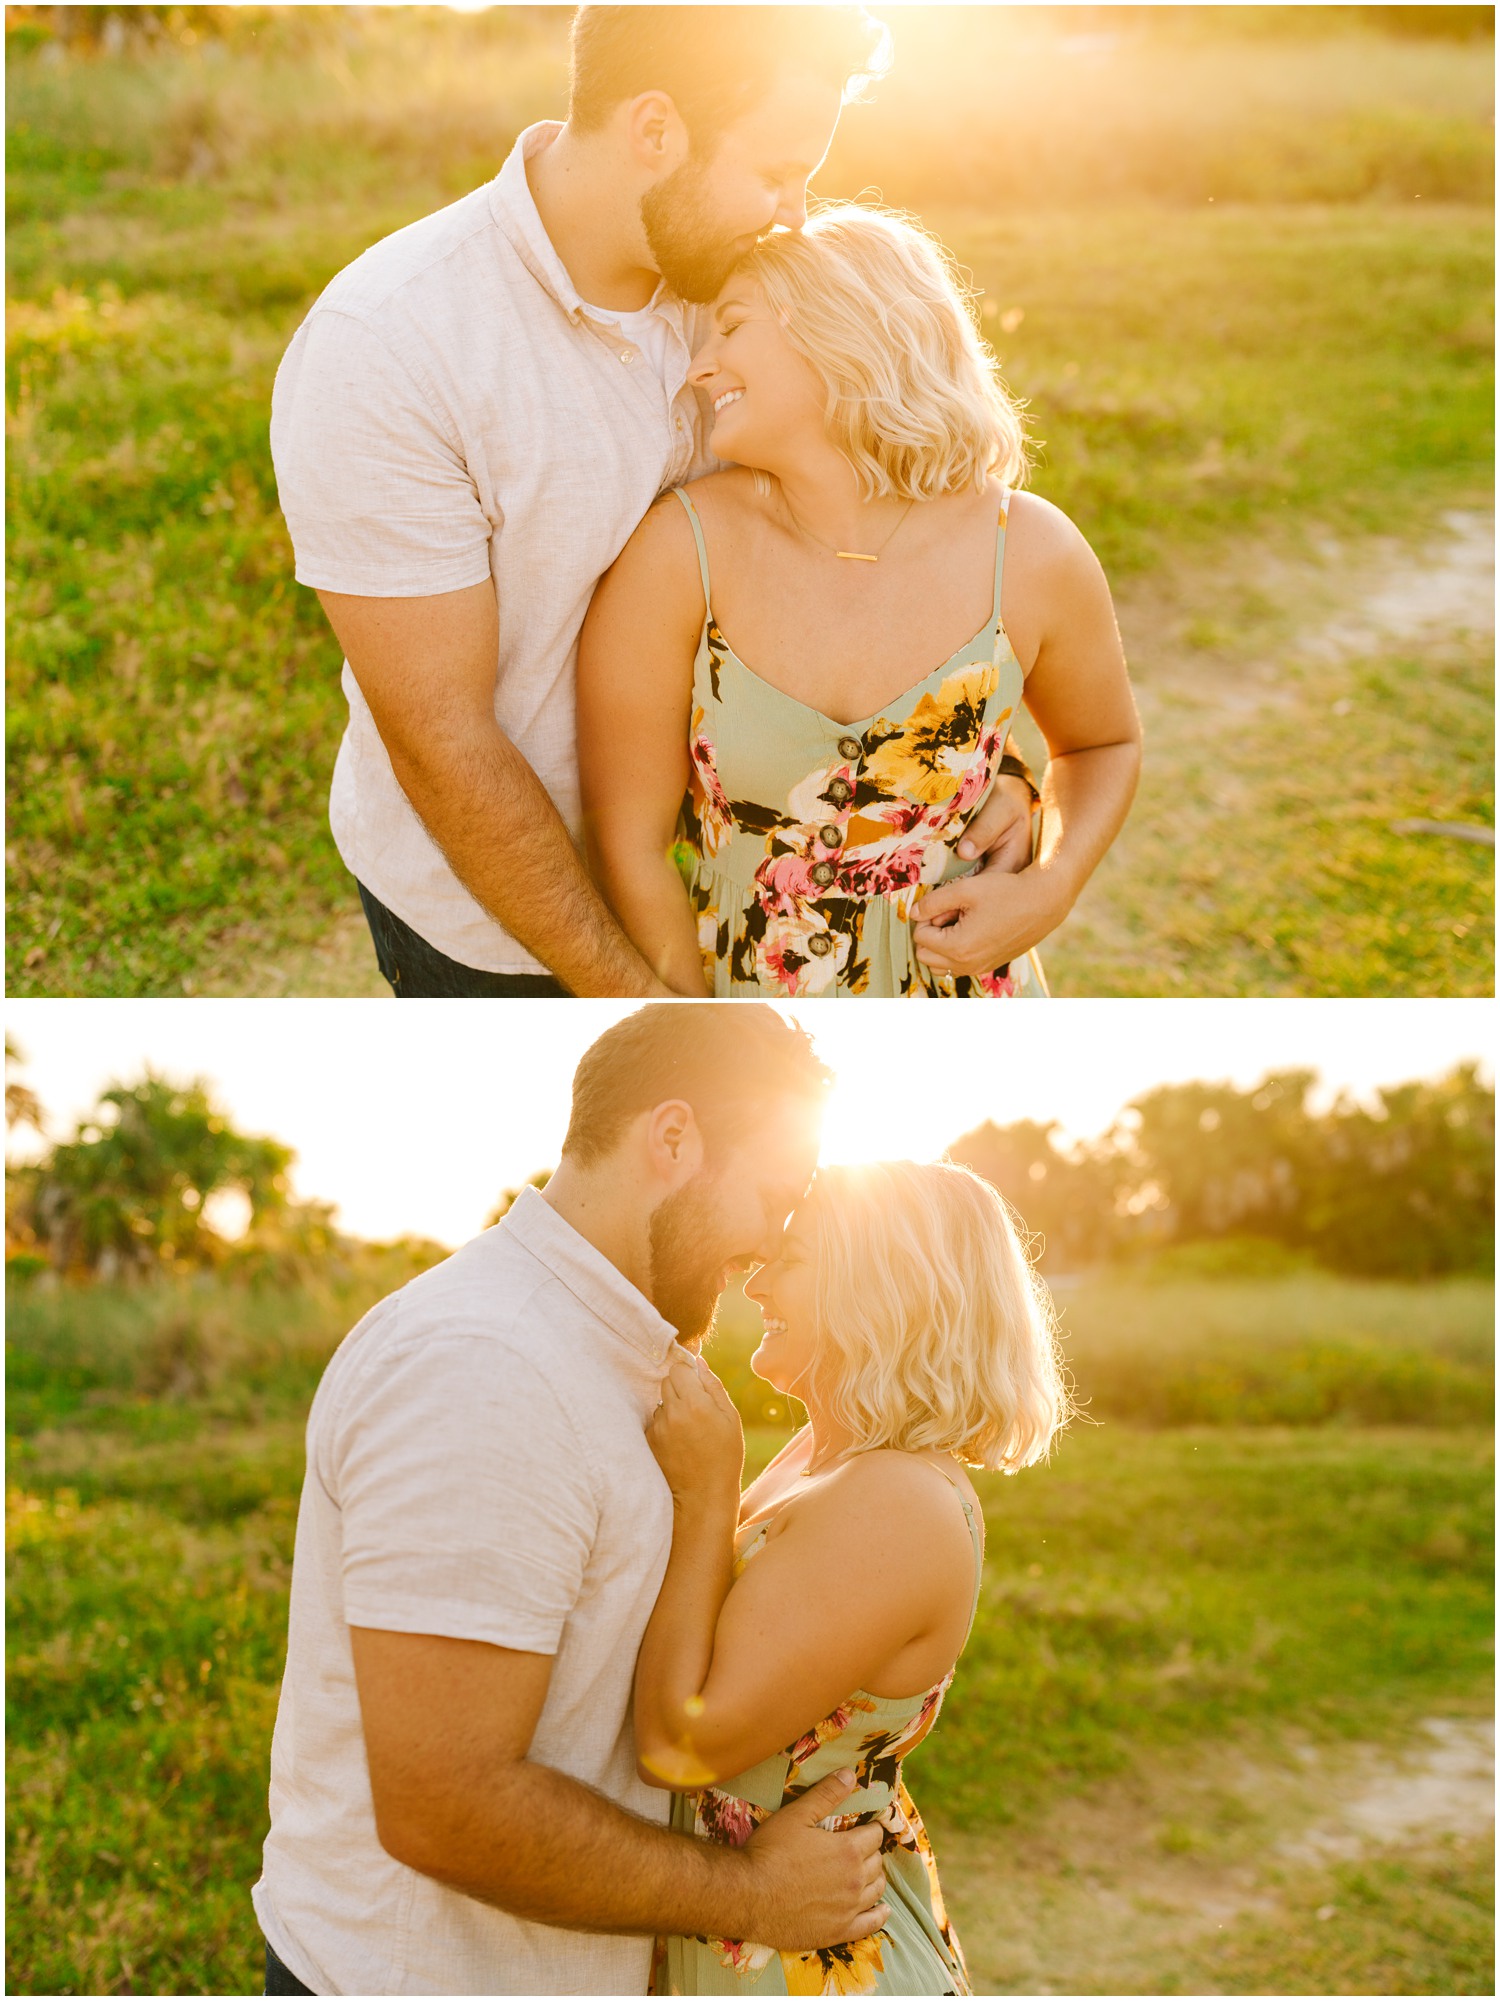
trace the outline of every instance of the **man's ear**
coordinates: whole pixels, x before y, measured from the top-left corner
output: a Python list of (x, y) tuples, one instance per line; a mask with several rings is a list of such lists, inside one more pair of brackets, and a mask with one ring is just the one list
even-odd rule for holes
[(647, 1116), (645, 1135), (648, 1157), (659, 1179), (673, 1187), (679, 1186), (694, 1176), (701, 1168), (704, 1152), (702, 1138), (692, 1106), (685, 1101), (668, 1100), (655, 1107)]
[(640, 167), (658, 177), (676, 170), (686, 158), (689, 150), (689, 134), (671, 96), (659, 90), (645, 92), (621, 107), (623, 137), (632, 157)]

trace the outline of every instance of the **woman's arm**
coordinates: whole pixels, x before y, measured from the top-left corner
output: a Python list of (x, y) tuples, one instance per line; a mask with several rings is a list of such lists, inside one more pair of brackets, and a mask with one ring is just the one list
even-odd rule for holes
[(635, 1724), (640, 1771), (649, 1784), (687, 1790), (741, 1772), (793, 1742), (881, 1671), (903, 1648), (937, 1629), (972, 1585), (972, 1546), (955, 1499), (929, 1471), (900, 1453), (861, 1454), (784, 1510), (757, 1556), (733, 1579), (734, 1497), (722, 1473), (704, 1472), (712, 1452), (693, 1442), (734, 1417), (722, 1387), (674, 1365), (674, 1388), (648, 1435), (674, 1493), (674, 1538), (667, 1573), (641, 1648), (636, 1675)]
[(1089, 544), (1065, 514), (1033, 496), (1023, 497), (1026, 573), (1020, 610), (1007, 621), (1019, 659), (1034, 661), (1026, 680), (1025, 703), (1047, 743), (1049, 762), (1042, 786), (1043, 834), (1037, 861), (1021, 875), (1008, 876), (989, 870), (935, 888), (918, 905), (913, 937), (921, 962), (939, 971), (976, 974), (1018, 956), (1062, 923), (1125, 820), (1135, 791), (1141, 760), (1141, 731), (1107, 583)]
[(680, 503), (665, 496), (650, 510), (596, 590), (582, 630), (577, 671), (578, 746), (585, 828), (591, 867), (620, 923), (648, 966), (675, 992), (702, 998), (706, 986), (689, 897), (670, 856), (678, 814), (688, 783), (693, 664), (705, 612), (691, 529)]

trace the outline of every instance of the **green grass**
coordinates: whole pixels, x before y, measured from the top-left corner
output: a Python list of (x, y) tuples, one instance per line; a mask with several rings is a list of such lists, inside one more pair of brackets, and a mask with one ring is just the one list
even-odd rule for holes
[[(326, 790), (344, 717), (336, 647), (311, 594), (295, 586), (264, 435), (278, 357), (314, 294), (359, 249), (492, 173), (517, 126), (552, 102), (557, 54), (544, 34), (427, 23), (417, 45), (395, 25), (297, 58), (15, 65), (8, 93), (10, 991), (37, 995), (282, 991), (355, 904), (326, 828)], [(1128, 57), (1131, 94), (1079, 82), (1067, 62), (1025, 114), (1053, 133), (1051, 180), (935, 178), (912, 93), (852, 116), (825, 185), (854, 193), (875, 170), (888, 199), (917, 201), (985, 288), (990, 330), (1042, 447), (1035, 485), (1079, 520), (1124, 593), (1155, 576), (1192, 575), (1208, 592), (1202, 621), (1263, 654), (1302, 613), (1245, 578), (1246, 562), (1327, 531), (1416, 542), (1446, 507), (1486, 505), (1492, 449), (1492, 256), (1484, 177), (1410, 166), (1444, 123), (1479, 160), (1491, 143), (1476, 109), (1489, 59), (1482, 48), (1398, 49), (1364, 38)], [(1375, 658), (1328, 679), (1288, 674), (1286, 708), (1153, 730), (1147, 782), (1112, 889), (1117, 937), (1059, 948), (1066, 992), (1475, 992), (1489, 989), (1490, 901), (1484, 854), (1390, 835), (1395, 817), (1490, 817), (1488, 687), (1480, 654)], [(1241, 162), (1211, 206), (1191, 191), (1222, 140)], [(1063, 167), (1116, 132), (1119, 173)], [(1394, 179), (1347, 171), (1353, 134)], [(1005, 125), (1008, 150), (1026, 153), (1024, 120)], [(1158, 663), (1132, 641), (1147, 695)], [(1113, 128), (1099, 100), (1135, 107)]]
[[(1080, 1433), (1050, 1469), (984, 1483), (989, 1542), (984, 1612), (937, 1731), (911, 1764), (916, 1796), (960, 1829), (1028, 1822), (1061, 1788), (1082, 1789), (1139, 1759), (1284, 1718), (1334, 1736), (1394, 1727), (1413, 1710), (1471, 1697), (1486, 1673), (1490, 1577), (1488, 1444), (1477, 1434), (1279, 1432), (1137, 1433)], [(219, 1428), (188, 1447), (144, 1447), (94, 1431), (83, 1454), (56, 1432), (13, 1459), (9, 1565), (10, 1923), (11, 1992), (244, 1991), (254, 1982), (256, 1937), (247, 1899), (264, 1830), (266, 1760), (284, 1644), (285, 1603), (301, 1457), (300, 1426), (289, 1421), (256, 1434)], [(764, 1460), (780, 1435), (752, 1434), (752, 1465)]]
[[(1287, 1993), (1491, 1994), (1494, 1987), (1494, 1840), (1443, 1843), (1303, 1874), (1285, 1883), (1286, 1910), (1275, 1919), (1240, 1920), (1216, 1946), (1191, 1954), (1179, 1992)], [(1197, 1974), (1205, 1985), (1189, 1985)]]
[[(1365, 1425), (1470, 1426), (1488, 1423), (1494, 1404), (1494, 1287), (1489, 1281), (1463, 1279), (1416, 1285), (1361, 1281), (1313, 1271), (1277, 1279), (1148, 1278), (1105, 1272), (1060, 1284), (1056, 1294), (1065, 1357), (1085, 1424), (1279, 1426)], [(758, 1309), (732, 1293), (723, 1305), (709, 1357), (748, 1419), (770, 1426), (792, 1422), (783, 1398), (751, 1374), (748, 1360), (761, 1335)]]
[[(364, 1297), (241, 1295), (193, 1290), (22, 1292), (9, 1314), (8, 1485), (9, 1990), (15, 1992), (244, 1992), (254, 1984), (257, 1940), (247, 1895), (264, 1833), (266, 1765), (282, 1658), (306, 1399), (321, 1363)], [(1049, 1466), (980, 1481), (989, 1533), (983, 1611), (936, 1732), (911, 1762), (913, 1791), (944, 1827), (971, 1841), (1036, 1827), (1053, 1804), (1132, 1770), (1288, 1727), (1330, 1745), (1400, 1733), (1418, 1716), (1483, 1704), (1491, 1662), (1491, 1447), (1479, 1427), (1361, 1426), (1356, 1398), (1340, 1422), (1139, 1429), (1111, 1419), (1067, 1433)], [(1422, 1352), (1468, 1376), (1482, 1370), (1488, 1290), (1472, 1284), (1404, 1289), (1302, 1277), (1279, 1282), (1097, 1281), (1069, 1297), (1073, 1366), (1096, 1405), (1130, 1408), (1129, 1379), (1190, 1383), (1195, 1361), (1267, 1340), (1283, 1365), (1339, 1344), (1380, 1384), (1389, 1356)], [(1433, 1907), (1438, 1925), (1475, 1933), (1471, 1871), (1401, 1858), (1350, 1876), (1405, 1940), (1403, 1907)], [(750, 1415), (749, 1472), (787, 1436), (788, 1417), (744, 1371), (749, 1325), (733, 1314), (715, 1357)], [(142, 1394), (162, 1365), (161, 1329), (179, 1356), (193, 1314), (195, 1371), (174, 1393)], [(1238, 1935), (1224, 1968), (1277, 1966), (1274, 1936), (1253, 1946)], [(1265, 1415), (1249, 1382), (1239, 1418)], [(1421, 1413), (1426, 1378), (1408, 1377)]]

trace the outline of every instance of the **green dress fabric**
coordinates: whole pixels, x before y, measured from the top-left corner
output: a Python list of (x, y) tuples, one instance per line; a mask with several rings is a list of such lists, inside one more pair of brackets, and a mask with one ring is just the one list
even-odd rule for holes
[[(857, 1691), (785, 1750), (721, 1785), (673, 1796), (673, 1829), (730, 1846), (743, 1846), (760, 1822), (835, 1770), (852, 1768), (858, 1781), (844, 1813), (824, 1825), (840, 1828), (877, 1822), (881, 1828), (890, 1919), (870, 1938), (806, 1953), (782, 1952), (748, 1941), (675, 1936), (657, 1941), (649, 1992), (659, 1995), (965, 1995), (972, 1992), (958, 1939), (946, 1915), (930, 1842), (903, 1779), (902, 1760), (931, 1730), (955, 1670), (943, 1680), (922, 1694), (888, 1699)], [(973, 1503), (962, 1499), (975, 1553), (976, 1579), (969, 1629), (977, 1612), (983, 1560), (982, 1538)], [(763, 1548), (768, 1522), (740, 1531), (736, 1575)]]
[(911, 911), (924, 890), (970, 871), (955, 853), (962, 831), (989, 791), (1022, 695), (1024, 676), (1002, 624), (1000, 609), (1009, 490), (1005, 491), (998, 525), (993, 607), (985, 627), (939, 667), (877, 714), (851, 723), (840, 723), (763, 680), (730, 650), (713, 616), (707, 555), (700, 520), (687, 492), (674, 488), (692, 523), (707, 611), (695, 661), (690, 741), (691, 777), (678, 824), (676, 856), (693, 904), (706, 979), (716, 997), (1040, 998), (1048, 993), (1036, 953), (975, 977), (938, 974), (920, 964), (911, 941)]

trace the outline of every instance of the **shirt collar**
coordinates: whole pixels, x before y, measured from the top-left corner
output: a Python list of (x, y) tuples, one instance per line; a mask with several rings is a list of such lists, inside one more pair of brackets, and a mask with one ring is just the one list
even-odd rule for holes
[(590, 1313), (658, 1369), (664, 1368), (678, 1332), (606, 1257), (565, 1221), (535, 1188), (523, 1188), (500, 1224), (551, 1272)]
[[(559, 121), (544, 119), (522, 130), (500, 171), (491, 184), (491, 212), (530, 273), (575, 322), (583, 316), (584, 303), (543, 226), (527, 179), (526, 162), (553, 142), (563, 127)], [(687, 343), (690, 308), (660, 281), (647, 307), (661, 318)]]

